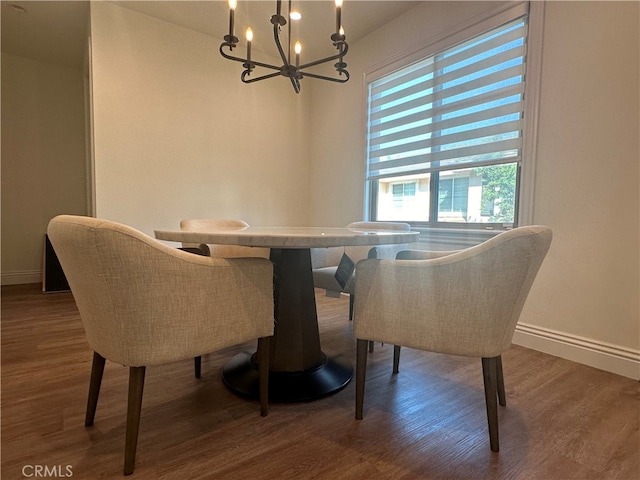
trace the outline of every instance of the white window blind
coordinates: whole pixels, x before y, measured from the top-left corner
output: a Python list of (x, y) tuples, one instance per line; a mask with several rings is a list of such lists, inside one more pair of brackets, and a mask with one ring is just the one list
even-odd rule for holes
[(367, 181), (407, 174), (423, 173), (521, 161), (527, 25), (525, 16), (461, 43), (370, 83), (368, 96)]

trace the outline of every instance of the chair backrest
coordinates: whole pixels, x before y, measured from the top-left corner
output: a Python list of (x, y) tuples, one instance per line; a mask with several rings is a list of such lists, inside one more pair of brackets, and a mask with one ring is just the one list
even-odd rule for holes
[[(201, 231), (224, 230), (241, 230), (250, 226), (246, 221), (234, 219), (185, 219), (180, 222), (180, 230), (189, 231)], [(270, 254), (270, 249), (266, 248), (230, 245), (208, 244), (210, 256), (221, 258), (258, 257), (269, 258)], [(187, 248), (194, 247), (199, 245), (183, 243), (183, 247)]]
[[(345, 248), (345, 253), (355, 262), (367, 258), (394, 258), (397, 252), (408, 248), (408, 244), (392, 244), (373, 247), (367, 246), (353, 246)], [(407, 232), (411, 231), (411, 226), (406, 223), (397, 222), (367, 221), (349, 223), (346, 228), (360, 230), (372, 231), (381, 230), (386, 230), (403, 231)]]
[[(311, 248), (311, 254), (312, 264), (313, 268), (320, 268), (338, 265), (343, 254), (345, 253), (355, 262), (367, 258), (394, 258), (397, 252), (408, 248), (408, 244), (395, 244), (372, 247), (368, 246), (349, 246), (345, 247)], [(377, 222), (361, 221), (348, 224), (345, 228), (357, 230), (375, 231), (376, 230), (386, 230), (411, 231), (411, 227), (408, 223), (394, 222)]]
[(51, 220), (47, 232), (65, 273), (78, 307), (90, 346), (105, 358), (129, 366), (151, 365), (192, 357), (273, 333), (272, 264), (264, 259), (215, 259), (191, 254), (168, 246), (130, 227), (113, 222), (93, 218), (62, 215)]
[(471, 356), (489, 357), (498, 356), (510, 346), (517, 322), (533, 282), (551, 243), (552, 233), (547, 226), (532, 226), (518, 228), (501, 234), (479, 245), (453, 254), (426, 260), (364, 260), (357, 265), (354, 333), (357, 338), (380, 341), (437, 352)]

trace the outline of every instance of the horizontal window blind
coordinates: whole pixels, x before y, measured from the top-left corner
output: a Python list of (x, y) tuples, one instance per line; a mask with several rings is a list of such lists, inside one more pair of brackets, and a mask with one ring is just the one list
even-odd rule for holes
[(369, 83), (367, 149), (367, 179), (371, 180), (409, 174), (422, 173), (519, 161), (521, 152), (527, 29), (526, 16), (507, 24)]

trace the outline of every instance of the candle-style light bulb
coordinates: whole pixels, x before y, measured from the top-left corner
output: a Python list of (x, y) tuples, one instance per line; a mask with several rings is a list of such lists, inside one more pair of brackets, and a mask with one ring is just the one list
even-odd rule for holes
[(235, 10), (237, 6), (237, 0), (229, 0), (228, 2), (230, 11), (229, 22), (229, 34), (230, 40), (228, 41), (232, 42), (234, 35), (234, 16)]
[(341, 26), (341, 9), (343, 4), (343, 0), (335, 0), (336, 12), (336, 33), (338, 33), (339, 34)]
[(299, 66), (299, 64), (301, 49), (301, 43), (298, 41), (297, 41), (294, 46), (294, 50), (296, 55), (295, 59), (296, 63), (296, 68), (300, 67)]
[(250, 64), (251, 60), (251, 48), (253, 37), (253, 32), (250, 26), (246, 30), (247, 50), (247, 63)]

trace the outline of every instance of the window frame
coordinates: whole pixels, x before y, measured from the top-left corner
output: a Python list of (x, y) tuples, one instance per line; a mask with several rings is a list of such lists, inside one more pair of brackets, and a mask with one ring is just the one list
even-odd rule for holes
[[(535, 174), (536, 142), (542, 56), (542, 41), (544, 14), (544, 2), (526, 2), (502, 4), (458, 25), (443, 36), (436, 37), (425, 46), (418, 47), (413, 50), (400, 52), (393, 57), (369, 70), (365, 71), (363, 78), (364, 86), (364, 132), (362, 136), (364, 144), (364, 152), (368, 152), (367, 135), (369, 92), (369, 84), (419, 61), (426, 59), (467, 40), (512, 21), (524, 15), (528, 15), (527, 50), (526, 54), (527, 64), (524, 94), (524, 106), (521, 155), (516, 171), (515, 216), (513, 224), (491, 223), (460, 223), (439, 222), (437, 217), (438, 189), (432, 187), (429, 208), (429, 222), (405, 220), (416, 230), (441, 231), (448, 232), (464, 230), (496, 232), (521, 225), (531, 224), (533, 219), (533, 197), (535, 182)], [(378, 197), (378, 180), (366, 180), (367, 154), (364, 159), (365, 166), (364, 183), (364, 202), (365, 218), (373, 221), (378, 220), (376, 213)], [(429, 173), (433, 178), (432, 185), (438, 184), (439, 171)]]

